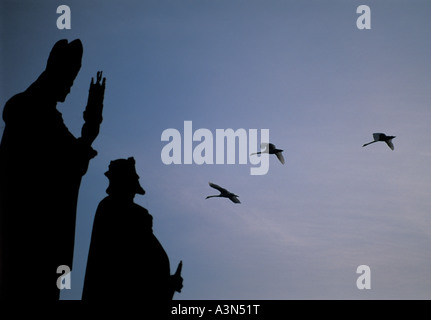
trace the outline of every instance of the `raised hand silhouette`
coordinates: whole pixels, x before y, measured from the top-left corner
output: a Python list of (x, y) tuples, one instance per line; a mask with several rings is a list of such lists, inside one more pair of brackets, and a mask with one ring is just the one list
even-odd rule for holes
[(65, 125), (61, 114), (57, 109), (57, 103), (65, 100), (80, 69), (83, 51), (82, 42), (78, 39), (73, 41), (61, 40), (55, 43), (50, 53), (46, 67), (39, 77), (23, 92), (17, 94), (8, 100), (3, 111), (5, 126), (0, 148), (0, 296), (7, 299), (22, 299), (26, 297), (43, 300), (60, 298), (56, 280), (60, 275), (56, 273), (58, 266), (63, 265), (72, 266), (74, 243), (77, 199), (82, 176), (86, 173), (89, 162), (97, 153), (91, 146), (99, 131), (99, 127), (102, 120), (102, 113), (105, 79), (100, 85), (101, 73), (98, 73), (97, 82), (90, 86), (89, 100), (84, 117), (85, 122), (82, 131), (82, 137), (75, 138)]
[(105, 88), (106, 78), (102, 78), (102, 71), (97, 72), (97, 79), (95, 83), (93, 78), (91, 80), (87, 105), (83, 115), (85, 122), (84, 126), (82, 128), (81, 136), (83, 140), (87, 145), (91, 146), (91, 145), (99, 133), (99, 126), (103, 119), (102, 113), (103, 109), (103, 104)]

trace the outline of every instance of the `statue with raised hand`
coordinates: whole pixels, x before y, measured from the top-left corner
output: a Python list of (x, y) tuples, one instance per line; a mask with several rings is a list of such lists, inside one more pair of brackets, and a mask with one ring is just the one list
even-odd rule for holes
[(89, 162), (97, 153), (91, 146), (99, 131), (102, 115), (105, 82), (100, 71), (97, 75), (96, 82), (91, 81), (88, 103), (84, 116), (85, 120), (82, 130), (82, 136), (77, 138), (70, 132), (64, 123), (62, 115), (57, 109), (57, 102), (64, 102), (81, 67), (83, 48), (81, 41), (77, 39), (70, 42), (63, 40), (57, 41), (50, 52), (45, 69), (36, 80), (24, 91), (15, 95), (7, 101), (3, 111), (5, 126), (0, 148), (0, 298), (15, 299), (28, 298), (42, 300), (55, 300), (59, 298), (59, 288), (57, 288), (57, 268), (62, 265), (72, 268), (74, 244), (77, 200), (82, 177), (87, 171)]

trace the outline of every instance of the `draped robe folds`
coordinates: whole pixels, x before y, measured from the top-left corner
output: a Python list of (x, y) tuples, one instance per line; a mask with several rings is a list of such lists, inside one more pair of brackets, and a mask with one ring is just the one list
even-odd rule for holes
[(56, 101), (48, 91), (43, 74), (25, 91), (14, 96), (7, 102), (3, 111), (3, 118), (6, 125), (0, 146), (0, 298), (58, 299), (60, 294), (56, 284), (58, 266), (66, 265), (72, 269), (77, 200), (82, 176), (86, 173), (89, 161), (97, 153), (80, 138), (75, 138), (64, 124), (61, 113), (56, 109)]

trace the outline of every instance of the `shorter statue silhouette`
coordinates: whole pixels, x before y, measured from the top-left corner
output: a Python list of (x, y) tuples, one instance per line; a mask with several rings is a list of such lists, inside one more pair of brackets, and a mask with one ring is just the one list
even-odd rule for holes
[(153, 218), (146, 209), (137, 204), (133, 200), (136, 194), (145, 194), (144, 190), (139, 183), (139, 177), (136, 172), (134, 157), (111, 161), (109, 171), (104, 174), (109, 178), (108, 196), (100, 202), (95, 215), (82, 297), (83, 300), (138, 300), (142, 303), (149, 303), (150, 306), (162, 303), (168, 303), (173, 297), (175, 291), (180, 292), (183, 280), (180, 274), (182, 263), (178, 266), (177, 272), (173, 275), (170, 274), (170, 265), (168, 256), (160, 243), (153, 233), (152, 226)]

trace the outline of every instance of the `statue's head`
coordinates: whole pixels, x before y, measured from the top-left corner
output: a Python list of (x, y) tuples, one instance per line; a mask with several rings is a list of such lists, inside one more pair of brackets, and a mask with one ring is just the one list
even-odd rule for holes
[(53, 89), (52, 89), (57, 101), (64, 102), (81, 67), (81, 63), (83, 52), (83, 47), (81, 41), (78, 39), (71, 41), (70, 44), (67, 40), (63, 39), (56, 42), (51, 51), (46, 66), (45, 72), (49, 79)]
[(141, 186), (139, 182), (139, 177), (136, 172), (135, 165), (135, 160), (132, 156), (127, 159), (119, 159), (111, 161), (109, 166), (109, 170), (105, 174), (109, 180), (109, 186), (106, 191), (109, 195), (116, 194), (125, 194), (129, 195), (142, 194), (140, 195), (146, 194), (144, 190)]

